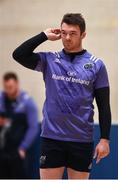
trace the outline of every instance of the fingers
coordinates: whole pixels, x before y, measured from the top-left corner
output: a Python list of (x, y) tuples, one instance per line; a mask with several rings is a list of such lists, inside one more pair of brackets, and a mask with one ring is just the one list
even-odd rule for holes
[(109, 148), (107, 148), (103, 146), (102, 147), (99, 143), (99, 146), (98, 144), (95, 150), (94, 157), (93, 156), (94, 160), (96, 157), (96, 163), (98, 164), (102, 158), (106, 157), (109, 153)]
[(52, 33), (59, 34), (61, 33), (61, 30), (59, 29), (53, 29), (52, 31), (54, 32)]
[(61, 30), (59, 29), (52, 29), (51, 32), (55, 34), (55, 35), (58, 37), (56, 38), (61, 37)]
[(103, 152), (99, 152), (97, 157), (96, 162), (98, 164), (102, 158), (106, 157), (108, 154), (108, 153)]
[(54, 33), (55, 40), (57, 40), (61, 39), (61, 34), (59, 33)]
[(53, 29), (49, 28), (51, 29), (46, 29), (44, 32), (46, 35), (48, 39), (49, 40), (53, 41), (61, 39), (61, 33), (60, 29), (56, 28), (57, 29)]
[(61, 37), (61, 35), (60, 34), (56, 34), (57, 39), (60, 39)]
[(96, 159), (96, 163), (98, 164), (100, 162), (101, 158), (101, 153), (97, 147), (96, 147), (94, 155), (94, 157), (92, 158)]
[(96, 163), (98, 164), (100, 162), (101, 158), (101, 153), (100, 153), (98, 148), (96, 147), (94, 155), (94, 157), (92, 158), (96, 159)]
[(102, 158), (101, 153), (100, 154), (99, 152), (96, 160), (97, 165), (98, 164)]

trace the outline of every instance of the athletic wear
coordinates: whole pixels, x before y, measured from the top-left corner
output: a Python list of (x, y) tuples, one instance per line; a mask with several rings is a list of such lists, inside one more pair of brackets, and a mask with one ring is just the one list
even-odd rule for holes
[[(14, 51), (13, 56), (17, 61), (26, 67), (39, 71), (43, 72), (43, 77), (45, 82), (46, 88), (46, 99), (43, 110), (43, 114), (44, 116), (42, 124), (42, 131), (41, 136), (59, 140), (71, 141), (84, 142), (89, 142), (93, 141), (93, 107), (92, 103), (96, 94), (96, 98), (99, 110), (99, 114), (101, 131), (101, 138), (105, 138), (109, 139), (110, 130), (111, 122), (111, 117), (109, 101), (109, 93), (105, 93), (106, 91), (109, 92), (109, 86), (107, 74), (105, 66), (102, 60), (98, 59), (88, 52), (84, 50), (84, 53), (80, 54), (67, 53), (63, 50), (59, 52), (51, 53), (53, 52), (46, 52), (34, 53), (33, 51), (38, 45), (47, 40), (47, 36), (42, 32), (42, 33), (32, 38), (24, 43)], [(107, 103), (108, 110), (106, 114), (106, 107), (102, 106), (103, 101)]]
[(68, 167), (78, 171), (89, 172), (91, 172), (90, 171), (92, 167), (93, 151), (94, 147), (93, 142), (89, 143), (72, 142), (68, 141), (60, 141), (47, 138), (41, 138), (41, 144), (40, 163), (40, 168), (49, 168), (64, 167)]
[(42, 71), (45, 83), (46, 89), (46, 100), (44, 105), (43, 114), (42, 131), (41, 136), (59, 140), (75, 141), (80, 142), (89, 142), (93, 141), (93, 105), (92, 105), (94, 97), (94, 89), (96, 89), (109, 86), (107, 74), (105, 66), (101, 60), (94, 57), (89, 53), (87, 51), (83, 54), (75, 57), (75, 59), (71, 62), (69, 56), (65, 54), (62, 49), (62, 51), (57, 53), (47, 52), (48, 53), (40, 52), (39, 54), (41, 59), (35, 69), (38, 71)]
[(0, 179), (27, 179), (31, 177), (29, 174), (29, 168), (27, 164), (30, 162), (26, 160), (28, 159), (26, 159), (24, 160), (20, 158), (19, 153), (18, 155), (18, 151), (17, 153), (10, 155), (9, 155), (5, 153), (0, 154)]
[(33, 37), (25, 42), (13, 52), (13, 58), (18, 60), (16, 61), (18, 62), (22, 65), (26, 67), (34, 70), (37, 65), (39, 60), (40, 60), (40, 58), (38, 54), (33, 52), (36, 47), (40, 44), (47, 40), (47, 35), (46, 37), (45, 33), (41, 32), (43, 33), (40, 33), (40, 34)]
[[(0, 150), (4, 150), (3, 151), (8, 153), (16, 151), (18, 151), (18, 148), (26, 150), (29, 148), (35, 139), (39, 131), (38, 118), (38, 113), (37, 108), (33, 100), (29, 96), (26, 92), (21, 91), (19, 96), (15, 99), (13, 100), (9, 99), (5, 93), (3, 92), (0, 93), (0, 113), (7, 117), (9, 120), (9, 125), (4, 127), (1, 127), (0, 132)], [(5, 132), (4, 135), (3, 137), (3, 132)]]
[[(109, 98), (110, 94), (110, 89), (107, 87), (103, 87), (105, 88), (96, 89), (95, 92), (95, 98), (97, 103), (99, 115), (99, 119), (100, 129), (101, 135), (100, 139), (101, 138), (109, 139), (110, 137), (109, 138), (110, 134), (111, 122), (111, 114), (110, 105), (109, 101), (110, 102)], [(103, 96), (103, 100), (102, 98)]]

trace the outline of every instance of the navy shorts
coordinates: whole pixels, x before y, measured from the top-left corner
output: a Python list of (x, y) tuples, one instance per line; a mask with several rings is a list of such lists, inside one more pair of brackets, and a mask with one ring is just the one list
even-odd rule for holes
[(88, 172), (90, 172), (92, 167), (92, 163), (94, 147), (94, 143), (93, 142), (87, 143), (76, 142), (64, 141), (57, 140), (41, 137), (40, 157), (40, 168), (49, 168), (64, 167), (71, 168), (77, 171)]

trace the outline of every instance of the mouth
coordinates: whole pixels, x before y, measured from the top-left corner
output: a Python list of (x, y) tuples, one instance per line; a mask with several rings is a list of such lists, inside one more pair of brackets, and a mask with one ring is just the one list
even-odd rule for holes
[(71, 42), (65, 42), (66, 45), (71, 45), (73, 43)]
[(65, 46), (70, 47), (73, 45), (70, 43), (66, 43)]

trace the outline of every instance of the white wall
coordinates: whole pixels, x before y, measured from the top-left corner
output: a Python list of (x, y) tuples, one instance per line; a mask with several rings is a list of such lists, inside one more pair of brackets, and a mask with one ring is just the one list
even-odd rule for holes
[[(61, 1), (55, 0), (0, 0), (0, 76), (2, 76), (4, 72), (11, 70), (17, 72), (20, 78), (21, 82), (22, 88), (27, 90), (35, 99), (38, 104), (40, 114), (40, 118), (42, 118), (41, 112), (45, 96), (45, 89), (41, 73), (34, 72), (25, 68), (13, 61), (11, 56), (12, 52), (20, 43), (34, 35), (40, 33), (44, 29), (50, 27), (59, 27), (61, 19), (64, 14), (68, 12), (81, 12), (84, 16), (86, 20), (87, 26), (87, 36), (84, 42), (84, 48), (93, 53), (95, 56), (103, 58), (108, 70), (110, 80), (111, 88), (111, 102), (113, 122), (117, 124), (118, 116), (117, 110), (118, 94), (117, 77), (118, 66), (118, 62), (117, 58), (118, 50), (117, 51), (118, 43), (118, 0), (59, 0)], [(37, 51), (60, 50), (62, 47), (61, 41), (55, 42), (49, 42), (47, 41), (38, 48), (37, 47)], [(95, 118), (97, 122), (97, 112), (95, 109)], [(2, 88), (2, 84), (0, 82), (0, 89)]]

